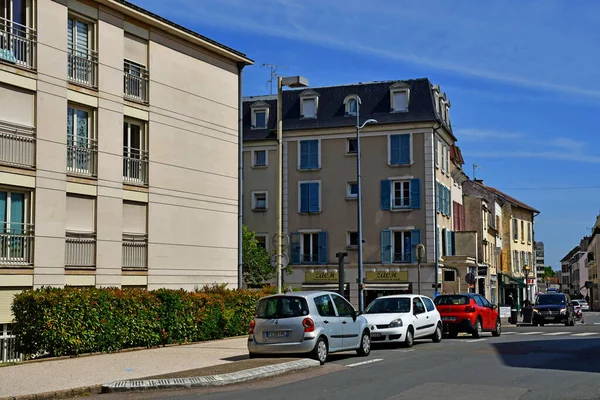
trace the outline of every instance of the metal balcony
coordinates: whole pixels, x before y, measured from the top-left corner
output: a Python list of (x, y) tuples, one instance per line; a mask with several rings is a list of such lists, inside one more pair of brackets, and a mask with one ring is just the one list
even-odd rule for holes
[(96, 140), (68, 135), (67, 142), (67, 172), (74, 174), (94, 177), (97, 176), (97, 144)]
[(123, 179), (125, 183), (140, 185), (148, 185), (148, 152), (143, 150), (124, 147), (123, 154)]
[(148, 265), (147, 257), (148, 251), (148, 243), (146, 235), (123, 235), (122, 252), (122, 267), (125, 269), (147, 269)]
[(68, 51), (68, 80), (71, 82), (76, 84), (93, 88), (97, 88), (98, 64), (98, 59), (97, 52), (89, 49), (78, 49), (70, 48)]
[(148, 103), (149, 74), (147, 68), (141, 65), (129, 62), (130, 61), (124, 61), (124, 95), (125, 99), (137, 102)]
[(33, 265), (34, 228), (32, 224), (19, 223), (0, 221), (0, 266), (29, 266)]
[(36, 138), (34, 129), (22, 127), (8, 123), (0, 122), (0, 164), (22, 168), (35, 168), (35, 160)]
[(0, 61), (18, 66), (24, 68), (32, 70), (36, 70), (36, 56), (37, 38), (35, 30), (7, 19), (0, 17)]
[(65, 241), (65, 267), (69, 268), (86, 269), (95, 269), (96, 253), (96, 239), (94, 233), (76, 233), (68, 232)]

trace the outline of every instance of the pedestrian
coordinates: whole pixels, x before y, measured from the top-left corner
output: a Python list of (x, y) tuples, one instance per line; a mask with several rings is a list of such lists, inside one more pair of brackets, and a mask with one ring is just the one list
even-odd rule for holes
[(589, 295), (587, 295), (587, 293), (585, 299), (586, 303), (588, 303), (589, 305), (590, 299)]
[(514, 301), (512, 293), (509, 293), (508, 298), (506, 300), (507, 305), (512, 308), (513, 304), (514, 306)]

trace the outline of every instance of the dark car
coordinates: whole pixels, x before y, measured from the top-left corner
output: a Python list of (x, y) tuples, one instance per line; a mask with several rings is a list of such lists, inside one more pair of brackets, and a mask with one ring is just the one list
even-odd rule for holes
[(553, 293), (551, 294), (541, 294), (537, 296), (533, 311), (533, 317), (532, 321), (534, 326), (555, 323), (563, 323), (567, 326), (574, 326), (574, 306), (569, 295), (560, 293)]

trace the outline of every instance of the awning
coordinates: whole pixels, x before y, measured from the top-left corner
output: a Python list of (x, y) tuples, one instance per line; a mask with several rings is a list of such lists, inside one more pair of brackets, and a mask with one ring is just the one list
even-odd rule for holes
[(409, 290), (410, 288), (410, 284), (408, 283), (384, 283), (386, 284), (380, 283), (366, 283), (365, 286), (364, 290)]
[[(333, 291), (338, 291), (339, 289), (339, 284), (327, 283), (303, 283), (302, 285), (302, 289), (307, 290), (318, 291), (316, 290)], [(349, 284), (345, 284), (345, 288), (347, 288)]]
[(512, 276), (501, 273), (498, 273), (499, 283), (501, 286), (508, 285), (516, 285), (521, 288), (525, 288), (525, 284), (523, 279), (517, 278), (512, 277)]

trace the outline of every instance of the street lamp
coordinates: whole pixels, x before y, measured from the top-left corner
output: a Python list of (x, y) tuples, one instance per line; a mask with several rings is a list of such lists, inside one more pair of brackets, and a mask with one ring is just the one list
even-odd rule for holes
[(531, 269), (530, 269), (529, 265), (524, 265), (523, 268), (523, 272), (525, 276), (526, 294), (526, 302), (528, 305), (529, 301), (529, 292), (528, 277)]
[(368, 119), (360, 126), (360, 108), (361, 100), (359, 96), (355, 94), (356, 108), (356, 129), (357, 151), (357, 206), (358, 240), (358, 286), (359, 308), (360, 313), (364, 310), (363, 276), (363, 261), (362, 252), (363, 244), (362, 221), (362, 199), (361, 176), (361, 167), (360, 160), (361, 156), (360, 145), (360, 129), (364, 128), (367, 124), (375, 123), (379, 122), (374, 119)]
[(296, 76), (284, 77), (278, 76), (277, 84), (277, 138), (278, 160), (278, 166), (277, 173), (278, 177), (277, 208), (277, 243), (276, 256), (277, 294), (282, 293), (282, 247), (283, 231), (282, 220), (283, 190), (282, 185), (283, 175), (282, 138), (283, 134), (282, 123), (283, 119), (282, 94), (282, 90), (284, 86), (295, 88), (304, 87), (308, 86), (308, 79), (301, 76)]

